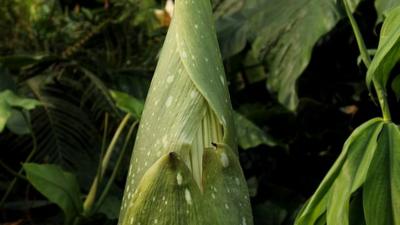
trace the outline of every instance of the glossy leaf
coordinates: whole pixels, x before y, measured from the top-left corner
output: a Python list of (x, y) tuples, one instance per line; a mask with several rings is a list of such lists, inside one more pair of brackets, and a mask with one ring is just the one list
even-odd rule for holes
[(32, 163), (24, 163), (23, 167), (26, 173), (26, 176), (30, 183), (42, 194), (52, 202), (56, 204), (64, 211), (66, 218), (66, 224), (71, 223), (72, 219), (81, 213), (82, 207), (81, 197), (78, 184), (76, 178), (73, 174), (63, 171), (60, 167), (53, 165), (49, 165), (43, 164), (43, 165)]
[(218, 48), (210, 2), (206, 0), (176, 0), (174, 14), (149, 91), (144, 108), (132, 158), (119, 221), (119, 225), (126, 225), (134, 223), (148, 224), (153, 223), (165, 225), (170, 224), (194, 225), (203, 224), (229, 225), (234, 224), (251, 225), (252, 220), (247, 187), (237, 156), (236, 136), (232, 110), (221, 58)]
[(42, 104), (38, 101), (34, 99), (27, 98), (21, 97), (17, 95), (13, 92), (9, 90), (5, 90), (5, 91), (0, 92), (0, 132), (2, 132), (7, 123), (8, 119), (12, 116), (12, 110), (16, 108), (30, 110), (34, 109), (37, 105), (38, 106)]
[(391, 72), (393, 68), (400, 59), (400, 6), (390, 11), (390, 12), (385, 20), (381, 30), (379, 44), (378, 48), (369, 68), (367, 72), (367, 85), (371, 86), (372, 81), (374, 80), (380, 84), (381, 86), (385, 88)]
[(384, 20), (384, 17), (386, 17), (389, 11), (398, 6), (400, 6), (400, 1), (398, 0), (375, 0), (375, 6), (378, 16), (378, 23)]
[(121, 92), (113, 90), (111, 92), (111, 96), (113, 97), (116, 102), (116, 106), (122, 110), (127, 113), (129, 113), (135, 117), (136, 119), (140, 119), (143, 110), (144, 104), (139, 100), (128, 94)]
[[(383, 123), (382, 119), (376, 118), (365, 123), (356, 129), (348, 139), (344, 145), (342, 152), (319, 186), (317, 190), (300, 212), (296, 220), (295, 225), (310, 225), (319, 224), (322, 217), (324, 217), (323, 221), (327, 221), (328, 225), (337, 224), (348, 224), (348, 215), (350, 196), (362, 183), (369, 165), (370, 159), (375, 150), (377, 139)], [(367, 159), (360, 164), (359, 159)], [(337, 216), (336, 220), (333, 219)]]
[[(345, 16), (340, 6), (336, 0), (249, 0), (247, 0), (242, 10), (229, 17), (220, 18), (219, 24), (219, 35), (222, 46), (222, 51), (226, 57), (236, 54), (246, 46), (246, 42), (252, 43), (252, 50), (255, 56), (265, 61), (267, 65), (269, 73), (268, 86), (271, 91), (277, 93), (279, 102), (292, 110), (296, 108), (298, 101), (296, 93), (296, 81), (308, 64), (310, 60), (313, 48), (319, 39), (333, 28), (339, 20)], [(360, 0), (351, 0), (351, 7), (354, 11)]]
[(400, 132), (398, 126), (392, 123), (386, 123), (377, 143), (379, 147), (378, 151), (376, 151), (374, 158), (368, 171), (368, 176), (365, 182), (363, 194), (364, 210), (367, 225), (383, 225), (400, 224), (400, 147)]
[(261, 144), (264, 144), (270, 146), (276, 146), (277, 142), (270, 136), (269, 136), (252, 122), (246, 118), (242, 115), (236, 112), (234, 115), (238, 140), (238, 142), (241, 148), (246, 149), (252, 148), (257, 146)]
[(8, 120), (6, 125), (9, 130), (16, 134), (21, 135), (28, 134), (32, 131), (30, 130), (29, 117), (30, 119), (29, 113), (19, 110), (13, 109), (11, 115)]
[(379, 119), (376, 125), (366, 130), (355, 140), (350, 145), (348, 155), (333, 185), (327, 208), (327, 224), (332, 225), (349, 225), (349, 213), (350, 201), (352, 193), (359, 189), (364, 182), (374, 154), (377, 150), (377, 141), (382, 129), (383, 123)]

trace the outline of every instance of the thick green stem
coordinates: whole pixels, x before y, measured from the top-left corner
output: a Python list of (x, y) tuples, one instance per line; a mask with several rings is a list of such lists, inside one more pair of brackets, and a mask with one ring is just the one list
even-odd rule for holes
[(90, 189), (86, 199), (83, 204), (83, 214), (84, 216), (88, 216), (91, 212), (96, 196), (97, 190), (100, 182), (102, 178), (103, 177), (111, 156), (115, 148), (117, 141), (121, 135), (122, 132), (130, 118), (130, 114), (127, 114), (123, 119), (119, 125), (111, 141), (101, 162), (101, 168), (97, 174), (96, 175)]
[(373, 83), (376, 91), (381, 109), (384, 121), (391, 121), (391, 115), (390, 110), (387, 99), (386, 92), (385, 88), (381, 86), (381, 84), (374, 79), (373, 78)]
[[(352, 13), (349, 5), (348, 0), (343, 0), (343, 2), (347, 16), (349, 19), (355, 36), (362, 60), (368, 69), (371, 63), (371, 59), (362, 36), (357, 23)], [(391, 119), (390, 109), (387, 100), (385, 87), (381, 87), (383, 86), (373, 78), (373, 85), (374, 85), (379, 102), (383, 117), (384, 121), (390, 121)]]

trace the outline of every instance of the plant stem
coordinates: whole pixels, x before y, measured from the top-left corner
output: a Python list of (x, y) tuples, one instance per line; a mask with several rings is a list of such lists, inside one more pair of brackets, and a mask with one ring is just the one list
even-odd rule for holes
[(388, 104), (386, 91), (384, 87), (382, 87), (380, 83), (374, 79), (373, 78), (373, 82), (378, 98), (378, 99), (381, 109), (384, 121), (391, 121), (391, 116), (390, 109)]
[(131, 114), (127, 114), (123, 119), (119, 125), (111, 141), (101, 162), (101, 168), (96, 175), (93, 181), (90, 189), (86, 199), (83, 204), (83, 214), (84, 216), (88, 216), (91, 212), (93, 204), (95, 200), (97, 191), (99, 184), (99, 182), (102, 178), (103, 177), (111, 156), (111, 155), (115, 148), (115, 146), (119, 137), (120, 137), (123, 130), (129, 120)]
[(17, 171), (19, 172), (15, 171), (7, 165), (1, 160), (0, 161), (0, 166), (4, 168), (5, 171), (9, 172), (9, 173), (17, 178), (24, 180), (26, 180), (26, 177), (20, 174), (19, 171)]
[[(34, 134), (32, 126), (29, 119), (25, 113), (21, 113), (24, 117), (25, 122), (28, 124), (28, 127), (30, 131), (32, 139), (33, 147), (30, 153), (26, 159), (25, 162), (26, 163), (30, 161), (36, 152), (37, 150), (37, 140), (35, 135)], [(22, 176), (23, 170), (23, 168), (19, 168), (21, 169), (18, 172), (18, 173), (11, 182), (2, 198), (0, 202), (0, 206), (1, 208), (4, 204), (6, 200), (16, 184), (19, 177)]]
[[(371, 63), (371, 59), (362, 36), (357, 23), (350, 9), (349, 5), (348, 0), (343, 0), (343, 2), (348, 19), (349, 19), (355, 36), (360, 53), (362, 60), (367, 68), (368, 69)], [(383, 86), (373, 78), (373, 85), (374, 85), (379, 102), (383, 117), (384, 121), (390, 121), (391, 119), (390, 109), (387, 100), (385, 87), (381, 87)]]
[(125, 141), (121, 152), (118, 159), (111, 176), (107, 183), (105, 188), (100, 196), (98, 201), (96, 203), (94, 209), (93, 207), (93, 212), (97, 212), (103, 203), (108, 194), (109, 191), (114, 181), (123, 159), (126, 151), (128, 149), (128, 145), (133, 132), (138, 123), (138, 121), (135, 121), (131, 126), (125, 139)]
[(360, 31), (357, 23), (351, 11), (350, 7), (348, 3), (348, 0), (343, 0), (344, 5), (346, 13), (352, 27), (357, 43), (360, 53), (362, 60), (368, 69), (371, 63), (371, 59), (367, 49), (363, 38)]

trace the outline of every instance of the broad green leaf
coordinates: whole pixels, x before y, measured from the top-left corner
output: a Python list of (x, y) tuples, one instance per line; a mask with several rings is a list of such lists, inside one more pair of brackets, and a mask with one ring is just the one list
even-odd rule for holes
[[(376, 118), (365, 123), (356, 129), (347, 140), (344, 145), (341, 153), (336, 161), (323, 180), (314, 194), (299, 213), (296, 219), (295, 225), (315, 225), (321, 223), (319, 218), (324, 217), (324, 221), (328, 220), (329, 225), (331, 215), (335, 210), (332, 206), (332, 202), (336, 196), (341, 197), (342, 201), (338, 202), (341, 204), (347, 205), (347, 209), (336, 209), (336, 210), (348, 210), (348, 201), (347, 196), (365, 179), (365, 171), (361, 170), (361, 174), (357, 173), (357, 159), (364, 156), (364, 150), (368, 148), (369, 153), (365, 154), (365, 158), (368, 159), (370, 152), (373, 151), (373, 140), (376, 139), (382, 126), (382, 119)], [(348, 183), (344, 193), (339, 193), (343, 190), (337, 190), (341, 185), (345, 185), (348, 180), (355, 183)], [(367, 162), (363, 162), (359, 167), (364, 169), (367, 165)], [(354, 171), (358, 174), (355, 178)], [(337, 223), (343, 222), (338, 219)], [(351, 178), (355, 179), (357, 181), (353, 181)], [(349, 172), (353, 174), (345, 174)], [(365, 140), (372, 140), (369, 142)], [(347, 179), (346, 175), (350, 177)]]
[(373, 157), (377, 147), (377, 141), (383, 126), (383, 122), (379, 122), (367, 129), (349, 145), (348, 155), (332, 187), (331, 194), (328, 202), (327, 211), (327, 224), (332, 225), (349, 225), (349, 209), (351, 196), (364, 182)]
[[(309, 63), (314, 46), (321, 37), (330, 31), (345, 14), (335, 0), (248, 0), (241, 11), (231, 16), (223, 18), (219, 21), (219, 35), (224, 57), (228, 57), (237, 53), (243, 49), (248, 41), (252, 44), (252, 50), (255, 55), (266, 62), (269, 73), (268, 86), (271, 91), (277, 93), (278, 101), (293, 111), (297, 107), (298, 99), (296, 93), (296, 81)], [(350, 0), (351, 7), (353, 11), (361, 0)]]
[(20, 135), (29, 134), (31, 131), (29, 125), (30, 127), (29, 120), (29, 113), (19, 110), (13, 109), (11, 115), (8, 120), (6, 125), (9, 130), (16, 134)]
[(129, 113), (135, 117), (136, 119), (140, 119), (143, 109), (143, 102), (125, 93), (113, 90), (109, 92), (111, 93), (111, 95), (114, 99), (116, 102), (116, 106), (122, 110), (127, 113)]
[(257, 146), (261, 144), (264, 144), (270, 146), (276, 146), (277, 144), (275, 140), (271, 137), (269, 136), (252, 122), (239, 113), (235, 112), (234, 115), (234, 119), (235, 121), (238, 140), (238, 142), (241, 148), (246, 149), (252, 148)]
[(371, 63), (367, 72), (367, 76), (366, 80), (369, 87), (374, 80), (380, 84), (384, 88), (385, 88), (391, 72), (393, 68), (400, 59), (400, 7), (397, 7), (390, 12), (385, 20), (381, 30), (379, 43), (377, 51)]
[(78, 184), (76, 178), (73, 174), (63, 171), (60, 167), (53, 165), (47, 164), (24, 163), (23, 167), (26, 173), (26, 176), (30, 183), (42, 194), (52, 202), (56, 204), (64, 211), (66, 218), (66, 224), (69, 224), (73, 218), (80, 214), (82, 210), (82, 205), (80, 193)]
[(176, 0), (174, 14), (149, 91), (144, 108), (132, 158), (119, 221), (120, 225), (153, 223), (165, 225), (174, 224), (196, 225), (201, 224), (229, 225), (233, 224), (252, 225), (252, 219), (247, 187), (237, 156), (237, 148), (235, 128), (232, 109), (215, 32), (210, 2), (206, 0)]
[(12, 110), (15, 109), (22, 109), (31, 110), (38, 106), (42, 104), (38, 101), (34, 99), (20, 97), (13, 92), (9, 90), (5, 90), (5, 91), (0, 92), (0, 132), (2, 132), (7, 123), (8, 119), (12, 116)]
[(378, 15), (377, 22), (378, 23), (384, 20), (384, 17), (386, 17), (389, 11), (396, 7), (400, 5), (400, 1), (398, 0), (375, 0), (375, 7)]
[(368, 175), (365, 183), (363, 192), (364, 212), (367, 225), (383, 225), (400, 224), (400, 150), (399, 146), (400, 142), (400, 132), (398, 126), (392, 123), (387, 123), (384, 127), (378, 141), (379, 148), (376, 152), (370, 167), (368, 171)]

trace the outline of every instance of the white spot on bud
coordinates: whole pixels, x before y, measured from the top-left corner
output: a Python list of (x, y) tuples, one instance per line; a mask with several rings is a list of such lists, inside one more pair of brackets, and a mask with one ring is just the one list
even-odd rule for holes
[(182, 53), (182, 57), (185, 58), (187, 58), (187, 54), (184, 50)]
[(229, 205), (227, 204), (225, 204), (225, 208), (228, 209), (229, 209)]
[(225, 81), (222, 75), (219, 77), (222, 84), (225, 85)]
[(192, 205), (192, 200), (190, 192), (188, 189), (185, 189), (185, 199), (187, 203), (187, 204)]
[(166, 83), (172, 83), (174, 79), (174, 77), (175, 76), (171, 75), (169, 76), (168, 76), (166, 81), (168, 82)]
[(222, 166), (226, 168), (227, 167), (229, 166), (229, 161), (228, 157), (224, 151), (222, 154), (221, 152), (220, 160), (222, 164)]
[(167, 107), (171, 106), (173, 99), (173, 97), (171, 96), (169, 96), (166, 101), (165, 103), (166, 107)]
[(164, 135), (162, 139), (163, 146), (166, 147), (168, 144), (168, 139), (167, 135)]
[(177, 184), (180, 185), (182, 184), (182, 179), (183, 181), (182, 175), (179, 173), (178, 173), (176, 178), (177, 180)]
[(239, 178), (236, 177), (235, 180), (236, 184), (239, 185), (240, 185), (240, 181)]
[(196, 93), (194, 90), (192, 92), (191, 90), (190, 96), (191, 98), (195, 98), (197, 94)]

